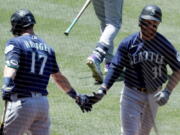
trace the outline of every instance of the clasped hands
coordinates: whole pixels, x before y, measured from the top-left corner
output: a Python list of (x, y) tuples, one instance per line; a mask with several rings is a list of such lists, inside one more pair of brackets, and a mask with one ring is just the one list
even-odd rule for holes
[[(85, 112), (85, 111), (87, 112), (92, 110), (92, 106), (101, 100), (104, 96), (105, 94), (106, 96), (106, 91), (108, 91), (104, 88), (102, 87), (101, 86), (97, 92), (93, 92), (93, 95), (80, 95), (78, 99), (77, 101), (76, 99), (76, 103), (80, 106), (82, 111)], [(160, 91), (156, 94), (155, 94), (154, 98), (158, 105), (159, 104), (161, 106), (166, 104), (168, 102), (169, 98), (170, 94), (171, 96), (171, 91), (166, 88)]]
[(92, 106), (96, 103), (100, 101), (106, 93), (106, 89), (101, 87), (97, 92), (93, 92), (93, 95), (88, 95), (80, 94), (76, 96), (75, 101), (79, 106), (81, 108), (82, 112), (88, 112), (92, 110)]

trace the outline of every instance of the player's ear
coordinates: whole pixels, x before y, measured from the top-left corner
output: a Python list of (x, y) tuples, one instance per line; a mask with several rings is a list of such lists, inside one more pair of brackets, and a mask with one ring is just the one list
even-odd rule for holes
[(145, 24), (143, 19), (139, 19), (139, 21), (138, 26), (141, 27), (142, 25), (146, 25)]
[(143, 19), (139, 18), (138, 25), (140, 28), (142, 25), (142, 20)]

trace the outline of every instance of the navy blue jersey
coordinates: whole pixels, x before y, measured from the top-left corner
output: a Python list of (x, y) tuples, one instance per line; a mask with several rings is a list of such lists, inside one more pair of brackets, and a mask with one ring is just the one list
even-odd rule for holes
[(145, 41), (141, 39), (140, 38), (140, 33), (136, 33), (131, 35), (126, 38), (121, 42), (113, 59), (110, 68), (110, 70), (107, 75), (104, 81), (105, 85), (109, 88), (111, 87), (114, 82), (118, 77), (124, 68), (125, 72), (125, 84), (132, 87), (141, 88), (145, 88), (150, 90), (154, 90), (161, 86), (167, 81), (167, 65), (169, 65), (172, 70), (176, 71), (180, 69), (180, 56), (176, 49), (173, 46), (166, 38), (159, 33), (157, 33), (154, 39), (149, 41)]
[(17, 72), (14, 80), (15, 84), (13, 91), (16, 93), (39, 92), (45, 95), (48, 94), (47, 89), (48, 82), (50, 77), (50, 74), (57, 73), (59, 70), (56, 60), (54, 50), (50, 47), (41, 39), (35, 35), (23, 35), (25, 36), (21, 36), (10, 39), (6, 44), (5, 53), (6, 65), (13, 68), (17, 68)]

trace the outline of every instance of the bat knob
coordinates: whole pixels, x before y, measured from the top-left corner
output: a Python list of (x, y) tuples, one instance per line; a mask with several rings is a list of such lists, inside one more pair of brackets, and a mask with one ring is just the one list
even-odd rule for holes
[(67, 37), (69, 34), (68, 32), (64, 32), (64, 33)]

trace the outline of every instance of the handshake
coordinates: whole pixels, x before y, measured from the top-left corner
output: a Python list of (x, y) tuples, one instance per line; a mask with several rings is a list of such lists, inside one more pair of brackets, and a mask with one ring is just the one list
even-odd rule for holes
[[(101, 87), (100, 87), (97, 92), (93, 92), (93, 95), (79, 94), (77, 94), (74, 90), (67, 93), (70, 96), (75, 99), (75, 101), (78, 105), (81, 108), (82, 112), (88, 112), (92, 110), (92, 106), (101, 100), (106, 93), (107, 90), (105, 88)], [(165, 89), (161, 91), (154, 95), (154, 96), (156, 103), (160, 105), (160, 106), (165, 105), (168, 101), (169, 97), (171, 93), (171, 91), (166, 88)]]
[(81, 109), (83, 113), (84, 112), (88, 112), (92, 110), (92, 106), (96, 103), (101, 100), (106, 93), (106, 89), (101, 87), (97, 92), (93, 92), (93, 95), (79, 94), (77, 94), (74, 90), (67, 93), (69, 96), (75, 99), (75, 101)]

